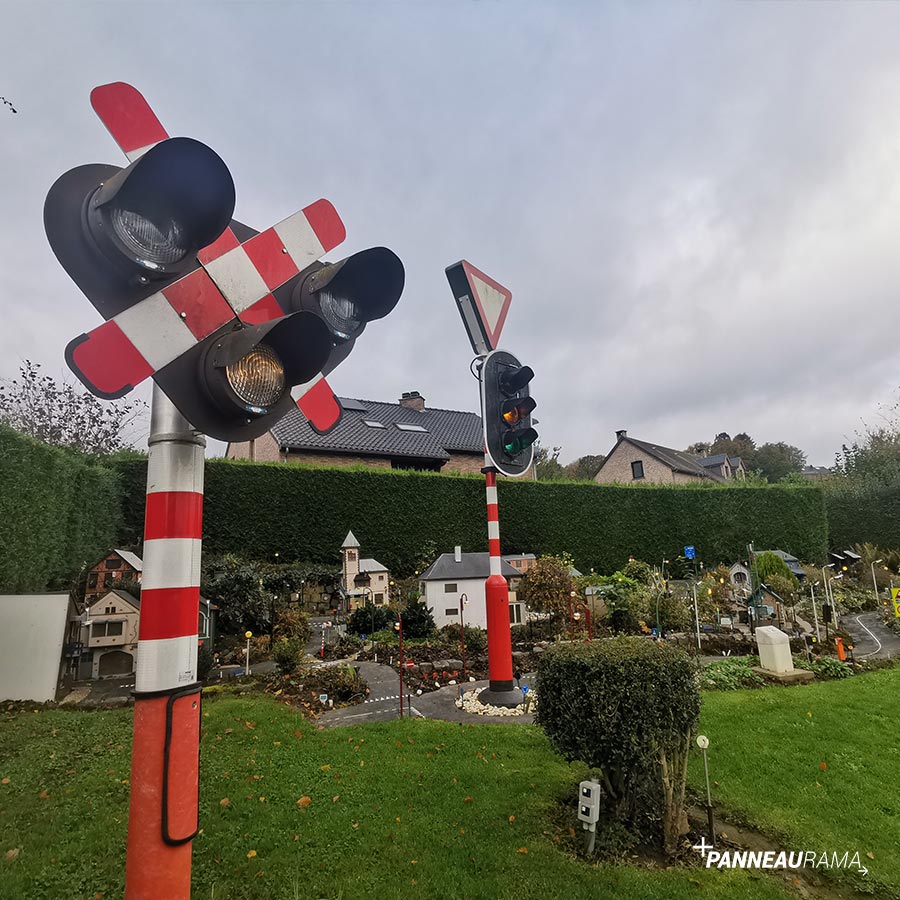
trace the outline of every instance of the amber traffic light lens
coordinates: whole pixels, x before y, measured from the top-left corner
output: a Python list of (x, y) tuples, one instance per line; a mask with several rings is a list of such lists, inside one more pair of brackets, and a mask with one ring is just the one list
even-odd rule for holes
[(285, 376), (284, 367), (281, 360), (272, 348), (265, 344), (259, 344), (244, 356), (226, 368), (228, 383), (239, 399), (250, 407), (264, 411), (279, 401), (285, 392)]

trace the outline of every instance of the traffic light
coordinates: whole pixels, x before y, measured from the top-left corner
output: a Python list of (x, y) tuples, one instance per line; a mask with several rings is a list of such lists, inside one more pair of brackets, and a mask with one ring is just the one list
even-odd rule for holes
[(45, 205), (45, 226), (52, 249), (64, 268), (107, 322), (70, 342), (65, 354), (72, 370), (97, 397), (119, 398), (150, 375), (197, 430), (224, 441), (247, 441), (263, 434), (295, 405), (290, 390), (333, 368), (346, 357), (368, 321), (385, 316), (396, 305), (404, 284), (403, 264), (389, 249), (376, 247), (330, 265), (317, 259), (344, 238), (343, 224), (330, 203), (320, 200), (261, 234), (232, 220), (235, 196), (233, 180), (223, 161), (208, 147), (189, 138), (162, 140), (125, 169), (104, 165), (81, 166), (62, 175), (50, 190)]
[(393, 310), (400, 298), (405, 283), (405, 272), (401, 260), (388, 248), (378, 247), (365, 250), (334, 263), (315, 262), (297, 277), (273, 293), (284, 313), (306, 312), (319, 318), (327, 327), (333, 348), (321, 371), (326, 375), (348, 356), (356, 340), (363, 332), (368, 322), (382, 318)]
[(190, 138), (174, 138), (159, 143), (125, 169), (105, 164), (82, 165), (63, 174), (50, 189), (44, 207), (45, 230), (52, 248), (61, 265), (106, 320), (155, 293), (197, 267), (197, 252), (217, 239), (228, 226), (235, 206), (235, 187), (225, 163), (212, 149)]
[(485, 446), (491, 465), (503, 474), (513, 477), (521, 475), (530, 467), (533, 460), (533, 446), (539, 435), (532, 426), (532, 413), (537, 404), (530, 394), (529, 385), (534, 376), (534, 371), (506, 351), (494, 350), (485, 357), (481, 370), (482, 412)]

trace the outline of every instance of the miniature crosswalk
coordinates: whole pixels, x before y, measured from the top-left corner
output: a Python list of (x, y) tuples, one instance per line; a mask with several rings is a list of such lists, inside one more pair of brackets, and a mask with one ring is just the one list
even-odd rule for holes
[(364, 700), (364, 703), (374, 703), (391, 700), (395, 700), (399, 701), (401, 695), (390, 695), (376, 698), (368, 698)]

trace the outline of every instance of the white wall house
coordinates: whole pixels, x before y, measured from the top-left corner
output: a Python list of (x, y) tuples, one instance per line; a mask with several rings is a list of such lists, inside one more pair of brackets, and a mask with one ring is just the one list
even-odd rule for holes
[[(486, 610), (485, 582), (490, 573), (489, 553), (485, 552), (475, 553), (464, 553), (457, 547), (454, 553), (443, 553), (420, 577), (420, 590), (438, 628), (451, 624), (460, 624), (460, 604), (464, 603), (462, 620), (465, 625), (487, 629)], [(510, 624), (523, 624), (525, 620), (524, 606), (517, 599), (515, 592), (510, 590)], [(521, 577), (521, 573), (504, 561), (500, 572), (509, 581)]]

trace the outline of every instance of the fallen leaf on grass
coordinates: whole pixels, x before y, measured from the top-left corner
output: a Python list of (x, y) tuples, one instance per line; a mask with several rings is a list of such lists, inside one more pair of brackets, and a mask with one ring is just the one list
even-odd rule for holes
[(323, 771), (327, 771), (331, 769), (331, 768), (330, 764), (325, 764), (319, 768)]
[(471, 797), (466, 797), (463, 802), (470, 803), (468, 802), (473, 802), (473, 798)]
[(874, 853), (870, 852), (866, 852), (868, 853), (866, 854), (868, 858), (873, 860), (876, 858), (875, 857)]
[(411, 860), (410, 863), (412, 865), (416, 865), (418, 861), (419, 860)]
[(40, 799), (45, 800), (49, 798), (50, 794), (48, 790), (44, 789), (38, 795)]
[(570, 827), (569, 830), (569, 834), (571, 837), (575, 837), (576, 832), (574, 827)]
[(295, 731), (294, 734), (297, 739), (302, 739), (303, 736), (301, 731)]
[(233, 732), (233, 730), (232, 728), (228, 728), (222, 733), (227, 734), (229, 734)]
[(251, 859), (257, 856), (257, 852), (255, 849), (253, 850), (248, 851), (246, 855), (248, 859)]
[(332, 803), (334, 804), (339, 800), (339, 796), (341, 795), (335, 795), (332, 799)]
[(21, 848), (14, 848), (7, 851), (5, 855), (5, 860), (12, 860), (16, 858), (19, 854)]
[(0, 784), (6, 785), (9, 784), (11, 779), (8, 777), (4, 777), (1, 781), (0, 779)]
[(516, 818), (515, 815), (510, 815), (508, 819), (508, 820), (510, 824), (514, 823)]
[(245, 721), (244, 723), (247, 728), (251, 729), (255, 729), (256, 725), (256, 723), (255, 722)]
[(358, 829), (359, 825), (359, 823), (355, 821), (352, 823), (352, 827), (354, 830)]
[(311, 798), (308, 796), (304, 796), (297, 800), (296, 805), (303, 808), (308, 807), (311, 803)]
[(226, 807), (230, 805), (231, 802), (229, 798), (225, 797), (219, 801), (219, 805), (222, 807)]
[(516, 852), (519, 854), (528, 854), (529, 850), (525, 847), (520, 847)]
[(823, 761), (824, 762), (820, 762), (819, 767), (824, 772), (827, 768), (827, 763)]

